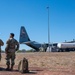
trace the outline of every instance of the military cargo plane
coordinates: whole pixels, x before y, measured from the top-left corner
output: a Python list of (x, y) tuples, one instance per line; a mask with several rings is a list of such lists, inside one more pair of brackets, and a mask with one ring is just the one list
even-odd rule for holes
[[(46, 51), (49, 45), (48, 43), (42, 44), (35, 41), (31, 41), (28, 35), (24, 26), (21, 26), (20, 32), (20, 36), (19, 43), (21, 44), (25, 44), (30, 47), (36, 50), (37, 52), (41, 50), (39, 49), (44, 49), (42, 50), (46, 52)], [(72, 41), (60, 43), (56, 43), (50, 44), (51, 50), (51, 52), (58, 52), (69, 51), (75, 51), (75, 40)], [(52, 50), (53, 50), (54, 51), (52, 51)]]

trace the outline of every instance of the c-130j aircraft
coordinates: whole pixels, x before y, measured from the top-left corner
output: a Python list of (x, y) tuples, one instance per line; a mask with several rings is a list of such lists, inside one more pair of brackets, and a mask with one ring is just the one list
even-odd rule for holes
[[(40, 51), (41, 46), (43, 49), (43, 51), (47, 52), (46, 51), (49, 45), (48, 43), (44, 44), (39, 43), (35, 41), (31, 41), (28, 35), (24, 26), (21, 26), (20, 32), (20, 36), (19, 43), (21, 44), (25, 44), (30, 47), (36, 50), (37, 52)], [(74, 40), (72, 41), (60, 43), (56, 43), (50, 44), (51, 45), (49, 46), (54, 48), (51, 48), (51, 51), (53, 49), (55, 50), (51, 52), (61, 52), (65, 51), (63, 52), (68, 51), (75, 51), (75, 41)]]
[(40, 51), (41, 46), (43, 48), (44, 48), (45, 53), (46, 52), (48, 45), (49, 44), (42, 44), (35, 41), (31, 41), (28, 35), (24, 26), (21, 26), (20, 32), (20, 36), (19, 43), (21, 44), (25, 44), (30, 47), (36, 50), (36, 51)]

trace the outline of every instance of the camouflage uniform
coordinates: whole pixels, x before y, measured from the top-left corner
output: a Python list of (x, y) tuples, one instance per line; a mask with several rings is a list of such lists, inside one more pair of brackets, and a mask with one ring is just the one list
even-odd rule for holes
[(15, 58), (15, 53), (19, 48), (19, 43), (17, 41), (17, 39), (16, 41), (13, 37), (12, 39), (8, 39), (8, 41), (6, 43), (7, 45), (5, 49), (6, 53), (6, 65), (9, 66), (10, 66), (10, 58), (11, 60), (11, 66), (12, 66), (16, 63), (14, 62)]
[(0, 38), (0, 61), (1, 59), (1, 46), (5, 45), (4, 44), (4, 43)]

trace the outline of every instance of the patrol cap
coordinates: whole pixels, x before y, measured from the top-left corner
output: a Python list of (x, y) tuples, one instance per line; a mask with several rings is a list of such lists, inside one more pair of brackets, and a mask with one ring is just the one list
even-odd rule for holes
[(10, 36), (11, 34), (13, 38), (14, 37), (14, 33), (10, 33)]

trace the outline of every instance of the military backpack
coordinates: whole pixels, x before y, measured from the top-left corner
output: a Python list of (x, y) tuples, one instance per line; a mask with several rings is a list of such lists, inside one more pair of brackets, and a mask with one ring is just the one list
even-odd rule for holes
[(28, 67), (28, 60), (25, 58), (24, 58), (19, 62), (18, 67), (18, 71), (22, 73), (28, 73), (29, 72)]

